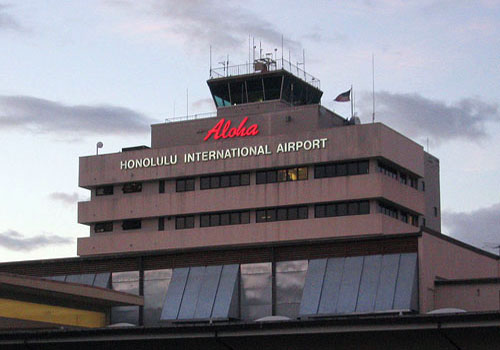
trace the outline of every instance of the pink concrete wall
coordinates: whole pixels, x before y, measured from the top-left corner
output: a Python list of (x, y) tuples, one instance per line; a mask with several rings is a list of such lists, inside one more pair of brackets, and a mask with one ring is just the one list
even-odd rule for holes
[(350, 216), (274, 222), (201, 228), (167, 231), (139, 231), (120, 234), (103, 234), (78, 239), (78, 255), (82, 256), (100, 254), (157, 250), (197, 248), (205, 248), (219, 246), (233, 246), (272, 242), (278, 242), (336, 237), (390, 234), (404, 232), (416, 232), (418, 228), (381, 214)]
[[(87, 188), (104, 184), (122, 183), (132, 181), (148, 181), (160, 178), (172, 178), (184, 176), (192, 176), (215, 173), (287, 166), (292, 165), (312, 164), (322, 162), (379, 157), (384, 157), (419, 176), (424, 176), (423, 150), (421, 146), (404, 137), (382, 124), (376, 124), (355, 125), (304, 132), (294, 135), (259, 136), (222, 140), (218, 143), (208, 143), (191, 146), (181, 146), (164, 149), (153, 149), (84, 157), (80, 157), (79, 186)], [(306, 151), (282, 153), (265, 156), (240, 158), (184, 164), (182, 158), (175, 166), (168, 166), (127, 170), (120, 170), (120, 162), (131, 159), (162, 156), (166, 154), (178, 154), (180, 158), (185, 153), (224, 149), (247, 146), (268, 144), (273, 151), (279, 143), (301, 140), (308, 140), (327, 137), (326, 149)], [(203, 138), (203, 134), (199, 134), (199, 138)]]
[(419, 239), (418, 247), (419, 255), (419, 271), (420, 311), (424, 313), (437, 308), (434, 302), (434, 283), (436, 276), (447, 279), (483, 278), (499, 276), (498, 261), (491, 257), (480, 254), (475, 251), (450, 242), (446, 240), (433, 235), (424, 231)]
[(435, 295), (435, 308), (459, 308), (468, 311), (485, 311), (500, 310), (500, 283), (488, 283), (490, 284), (476, 283), (478, 284), (456, 285), (440, 285), (436, 286)]
[[(254, 175), (251, 180), (252, 185), (238, 187), (191, 191), (187, 192), (158, 194), (158, 184), (147, 183), (141, 193), (122, 194), (120, 189), (112, 196), (100, 196), (89, 202), (78, 202), (78, 222), (87, 224), (100, 221), (119, 220), (127, 218), (144, 218), (168, 215), (178, 215), (196, 213), (261, 208), (268, 207), (336, 201), (377, 198), (385, 198), (421, 214), (425, 212), (423, 192), (414, 189), (380, 173), (319, 179), (314, 179), (313, 168), (310, 167), (309, 180), (255, 185)], [(173, 189), (173, 180), (169, 188)]]
[[(440, 192), (440, 169), (439, 160), (435, 157), (425, 152), (425, 179), (424, 177), (425, 185), (425, 204), (426, 210), (425, 212), (426, 226), (436, 231), (441, 232), (441, 215)], [(435, 206), (437, 209), (437, 215), (435, 215), (434, 208)]]

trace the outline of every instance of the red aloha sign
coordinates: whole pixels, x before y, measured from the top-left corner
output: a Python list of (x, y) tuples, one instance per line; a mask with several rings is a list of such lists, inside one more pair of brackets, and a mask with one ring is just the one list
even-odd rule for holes
[(231, 121), (223, 118), (210, 130), (208, 131), (206, 137), (205, 135), (204, 141), (207, 141), (212, 135), (215, 140), (222, 138), (224, 139), (229, 138), (251, 136), (256, 136), (259, 132), (257, 124), (252, 124), (247, 128), (245, 125), (248, 120), (248, 117), (245, 117), (241, 122), (238, 127), (231, 127)]

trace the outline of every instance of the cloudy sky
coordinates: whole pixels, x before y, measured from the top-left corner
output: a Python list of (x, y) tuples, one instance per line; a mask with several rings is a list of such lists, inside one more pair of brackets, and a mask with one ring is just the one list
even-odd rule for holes
[[(0, 144), (2, 151), (0, 157), (0, 261), (61, 257), (76, 255), (76, 237), (89, 235), (88, 227), (76, 224), (76, 202), (89, 198), (88, 191), (78, 188), (78, 157), (95, 153), (96, 142), (103, 141), (105, 153), (118, 152), (122, 147), (149, 144), (149, 125), (176, 116), (213, 111), (206, 82), (209, 70), (209, 47), (212, 46), (214, 67), (229, 55), (230, 64), (247, 63), (249, 34), (267, 52), (276, 52), (281, 57), (281, 37), (284, 36), (284, 56), (301, 63), (304, 49), (306, 70), (321, 80), (324, 105), (346, 116), (349, 112), (349, 104), (332, 103), (336, 95), (354, 85), (357, 110), (362, 122), (371, 122), (372, 53), (375, 59), (376, 118), (430, 149), (441, 161), (443, 232), (481, 247), (491, 249), (500, 243), (500, 15), (500, 0), (423, 0), (417, 1), (387, 0), (315, 1), (305, 3), (301, 1), (172, 1), (166, 0), (0, 1)], [(186, 89), (190, 97), (186, 107)]]

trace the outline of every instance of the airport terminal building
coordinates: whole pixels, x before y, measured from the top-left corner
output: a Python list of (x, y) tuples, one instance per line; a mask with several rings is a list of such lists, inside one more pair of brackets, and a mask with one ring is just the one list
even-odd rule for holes
[(29, 344), (35, 348), (93, 347), (145, 348), (174, 346), (184, 348), (241, 349), (271, 346), (278, 349), (340, 348), (373, 349), (383, 347), (411, 349), (431, 348), (448, 349), (472, 348), (487, 349), (500, 341), (500, 281), (498, 257), (441, 234), (439, 161), (420, 145), (382, 123), (361, 124), (357, 118), (346, 119), (322, 106), (319, 80), (283, 60), (262, 59), (251, 64), (211, 71), (208, 83), (217, 111), (214, 115), (192, 116), (151, 126), (151, 146), (126, 147), (119, 153), (80, 157), (79, 186), (90, 191), (90, 200), (78, 203), (78, 222), (89, 227), (89, 237), (78, 238), (77, 258), (0, 263), (0, 346)]

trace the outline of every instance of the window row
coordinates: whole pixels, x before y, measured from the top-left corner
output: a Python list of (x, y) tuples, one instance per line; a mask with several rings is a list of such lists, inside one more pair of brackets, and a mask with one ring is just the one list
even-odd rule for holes
[(208, 214), (204, 214), (200, 215), (200, 227), (225, 226), (225, 225), (250, 224), (250, 211), (235, 211), (233, 212), (216, 213)]
[(402, 210), (398, 210), (396, 207), (383, 203), (379, 202), (378, 205), (378, 211), (383, 214), (402, 221), (417, 227), (419, 226), (419, 219), (418, 215), (415, 215)]
[(308, 219), (308, 206), (295, 206), (293, 207), (283, 207), (263, 209), (256, 211), (256, 223), (279, 221), (303, 219)]
[(347, 162), (322, 164), (314, 166), (314, 178), (324, 178), (333, 177), (354, 175), (367, 174), (369, 173), (369, 161), (365, 161)]
[(354, 202), (335, 202), (315, 205), (315, 217), (317, 218), (330, 217), (352, 215), (361, 215), (370, 213), (370, 208), (369, 201), (356, 201)]
[(210, 176), (202, 177), (200, 179), (200, 190), (219, 188), (232, 187), (241, 186), (245, 186), (250, 184), (250, 173), (236, 173), (234, 174), (227, 174)]
[[(390, 166), (379, 161), (378, 164), (378, 170), (379, 172), (392, 178), (398, 180), (403, 184), (410, 186), (415, 189), (418, 189), (418, 178), (416, 177), (397, 170)], [(426, 184), (422, 183), (422, 191), (425, 191), (425, 185)]]
[(291, 181), (306, 180), (308, 179), (308, 167), (294, 167), (292, 168), (276, 169), (272, 170), (262, 171), (257, 171), (256, 176), (256, 184), (261, 184), (281, 182)]

